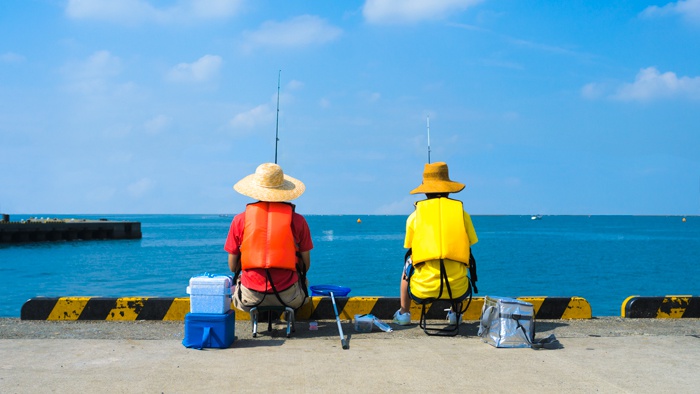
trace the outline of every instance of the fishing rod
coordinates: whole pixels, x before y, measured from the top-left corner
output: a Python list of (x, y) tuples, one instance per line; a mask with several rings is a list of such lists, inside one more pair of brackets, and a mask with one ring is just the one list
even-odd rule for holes
[(431, 151), (430, 144), (430, 129), (429, 114), (427, 117), (427, 137), (428, 155), (428, 164), (432, 163), (431, 162), (431, 158), (430, 155)]
[(276, 127), (275, 148), (275, 156), (274, 163), (277, 164), (278, 143), (279, 141), (278, 133), (279, 125), (279, 104), (280, 90), (280, 86), (281, 70), (279, 70), (278, 75), (278, 81), (277, 100), (276, 121)]

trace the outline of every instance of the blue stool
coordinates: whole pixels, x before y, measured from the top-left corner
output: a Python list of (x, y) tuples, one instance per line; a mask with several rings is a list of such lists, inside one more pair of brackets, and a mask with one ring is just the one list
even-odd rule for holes
[(253, 337), (257, 337), (257, 328), (259, 312), (268, 312), (268, 332), (272, 331), (272, 318), (273, 312), (277, 312), (279, 314), (284, 313), (285, 319), (287, 323), (286, 334), (287, 339), (291, 336), (291, 332), (295, 332), (295, 313), (292, 308), (283, 306), (259, 306), (251, 308), (250, 313), (252, 323)]

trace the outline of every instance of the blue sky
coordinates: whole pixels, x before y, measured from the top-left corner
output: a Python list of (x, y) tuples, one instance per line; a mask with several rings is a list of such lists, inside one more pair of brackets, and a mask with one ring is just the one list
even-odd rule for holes
[(363, 1), (169, 0), (11, 0), (0, 3), (0, 208), (7, 213), (237, 213), (250, 199), (233, 192), (232, 185), (264, 162), (274, 162), (278, 73), (281, 69), (278, 162), (288, 174), (305, 182), (308, 191), (296, 201), (301, 214), (408, 214), (413, 208), (410, 190), (418, 186), (427, 156), (426, 117), (430, 118), (431, 160), (448, 162), (451, 178), (468, 186), (457, 196), (471, 214), (700, 214), (700, 0), (668, 1), (367, 0)]

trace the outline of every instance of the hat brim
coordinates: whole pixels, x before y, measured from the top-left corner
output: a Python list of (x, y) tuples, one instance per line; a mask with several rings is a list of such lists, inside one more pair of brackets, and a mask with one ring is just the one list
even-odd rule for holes
[(430, 181), (422, 184), (418, 187), (411, 191), (410, 194), (433, 193), (456, 193), (461, 191), (465, 188), (464, 184), (458, 182), (448, 181)]
[(241, 194), (261, 201), (278, 202), (290, 201), (296, 199), (304, 193), (305, 189), (305, 185), (297, 179), (285, 174), (283, 182), (281, 186), (273, 188), (265, 187), (258, 185), (255, 181), (255, 174), (251, 174), (243, 178), (233, 186), (234, 190)]

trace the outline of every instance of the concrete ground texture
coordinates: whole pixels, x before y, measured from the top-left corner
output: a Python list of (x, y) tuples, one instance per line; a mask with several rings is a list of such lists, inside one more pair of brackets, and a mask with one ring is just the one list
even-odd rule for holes
[(252, 338), (250, 321), (236, 321), (236, 340), (230, 348), (195, 350), (182, 346), (184, 322), (150, 321), (117, 322), (97, 321), (26, 321), (10, 318), (0, 319), (0, 393), (90, 393), (94, 392), (123, 393), (279, 392), (320, 393), (379, 392), (386, 393), (439, 392), (520, 393), (525, 392), (696, 393), (700, 384), (700, 319), (631, 319), (605, 317), (582, 320), (538, 320), (536, 339), (554, 334), (562, 346), (558, 349), (497, 349), (485, 343), (477, 335), (478, 321), (464, 321), (457, 337), (428, 337), (417, 325), (402, 327), (392, 325), (394, 332), (356, 333), (350, 321), (343, 321), (342, 328), (349, 341), (349, 350), (342, 349), (336, 320), (318, 321), (318, 330), (309, 330), (309, 321), (298, 321), (291, 338), (286, 338), (283, 324), (277, 322), (269, 333), (266, 322), (260, 324), (258, 338)]

